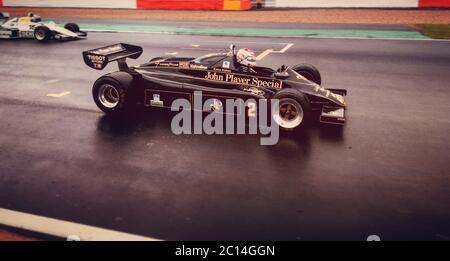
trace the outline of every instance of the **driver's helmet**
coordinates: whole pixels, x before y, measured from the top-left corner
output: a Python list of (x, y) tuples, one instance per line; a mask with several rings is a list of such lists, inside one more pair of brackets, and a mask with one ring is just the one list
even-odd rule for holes
[(244, 49), (239, 49), (236, 55), (237, 61), (241, 64), (247, 66), (255, 66), (256, 64), (256, 59), (255, 54), (252, 49), (246, 48)]
[(41, 18), (39, 15), (35, 15), (35, 14), (30, 12), (30, 13), (27, 14), (28, 17), (30, 17), (30, 21), (33, 22), (41, 22), (42, 19)]

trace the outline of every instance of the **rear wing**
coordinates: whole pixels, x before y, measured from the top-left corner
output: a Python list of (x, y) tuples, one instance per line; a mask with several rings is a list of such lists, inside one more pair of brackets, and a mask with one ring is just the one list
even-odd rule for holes
[(10, 14), (6, 12), (0, 12), (0, 19), (9, 19), (10, 18)]
[(90, 67), (97, 70), (101, 70), (105, 68), (107, 64), (114, 61), (118, 61), (119, 70), (124, 71), (129, 69), (126, 63), (126, 58), (137, 59), (141, 55), (143, 51), (142, 47), (121, 43), (112, 45), (86, 51), (82, 53), (85, 64)]

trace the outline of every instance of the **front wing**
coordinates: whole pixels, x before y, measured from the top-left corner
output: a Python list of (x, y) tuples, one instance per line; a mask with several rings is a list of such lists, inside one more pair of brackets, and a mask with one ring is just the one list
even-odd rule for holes
[[(344, 125), (346, 120), (345, 115), (345, 107), (341, 107), (330, 105), (323, 105), (320, 117), (320, 122), (322, 123), (333, 124)], [(348, 91), (341, 89), (327, 89), (329, 90), (336, 94), (341, 95), (344, 99)]]

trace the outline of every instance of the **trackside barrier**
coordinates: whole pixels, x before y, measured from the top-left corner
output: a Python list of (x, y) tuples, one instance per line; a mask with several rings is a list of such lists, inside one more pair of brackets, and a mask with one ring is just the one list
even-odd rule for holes
[(151, 9), (174, 10), (249, 10), (259, 2), (261, 6), (270, 7), (316, 8), (348, 7), (381, 8), (417, 8), (440, 7), (450, 8), (450, 0), (257, 0), (161, 0), (117, 0), (113, 1), (109, 0), (0, 0), (0, 7), (60, 7), (89, 8), (108, 8), (131, 9)]
[(72, 0), (0, 0), (0, 6), (11, 7), (53, 7), (76, 8), (107, 8), (130, 9), (152, 9), (175, 10), (247, 10), (252, 8), (251, 0), (117, 0), (113, 1), (109, 0), (80, 0), (76, 1)]

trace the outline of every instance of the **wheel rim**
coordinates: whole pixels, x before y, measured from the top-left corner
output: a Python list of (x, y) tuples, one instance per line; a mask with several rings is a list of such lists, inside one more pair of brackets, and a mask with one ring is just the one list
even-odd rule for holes
[(41, 30), (38, 30), (36, 33), (36, 37), (38, 40), (42, 40), (45, 39), (45, 32)]
[(119, 102), (120, 98), (118, 90), (113, 85), (107, 84), (105, 84), (99, 87), (98, 98), (101, 104), (106, 107), (109, 108), (113, 108), (117, 106)]
[(288, 129), (292, 129), (298, 126), (303, 122), (304, 116), (304, 112), (302, 106), (298, 102), (290, 98), (285, 99), (281, 99), (279, 103), (279, 111), (274, 113), (274, 118), (278, 125), (283, 128)]

